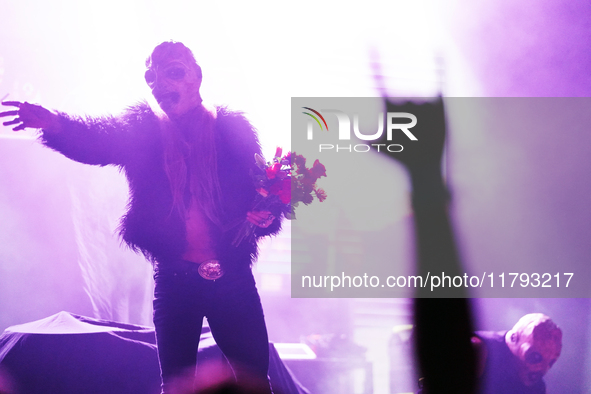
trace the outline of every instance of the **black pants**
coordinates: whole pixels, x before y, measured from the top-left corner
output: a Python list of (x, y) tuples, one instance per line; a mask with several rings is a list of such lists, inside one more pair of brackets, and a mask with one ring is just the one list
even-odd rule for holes
[(247, 267), (240, 271), (225, 272), (224, 276), (214, 281), (202, 278), (197, 271), (198, 264), (181, 260), (157, 264), (155, 273), (154, 320), (164, 394), (169, 392), (171, 383), (175, 378), (186, 372), (188, 368), (195, 368), (203, 317), (207, 317), (212, 334), (217, 344), (232, 366), (238, 382), (251, 378), (267, 380), (269, 360), (268, 339), (261, 303), (251, 270)]

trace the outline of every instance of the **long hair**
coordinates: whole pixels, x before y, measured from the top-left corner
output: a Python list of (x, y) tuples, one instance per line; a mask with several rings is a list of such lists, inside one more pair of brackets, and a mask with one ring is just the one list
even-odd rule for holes
[(173, 198), (172, 211), (176, 210), (183, 218), (195, 202), (200, 209), (210, 221), (221, 228), (223, 211), (221, 201), (221, 192), (217, 168), (217, 156), (214, 131), (215, 127), (215, 115), (203, 107), (195, 112), (186, 123), (178, 124), (165, 119), (163, 123), (163, 130), (165, 146), (164, 152), (165, 170), (169, 180)]

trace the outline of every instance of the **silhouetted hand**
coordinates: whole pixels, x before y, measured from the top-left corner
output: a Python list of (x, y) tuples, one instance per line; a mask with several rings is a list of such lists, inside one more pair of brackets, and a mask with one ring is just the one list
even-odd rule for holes
[(18, 131), (26, 128), (49, 129), (55, 131), (59, 128), (58, 117), (56, 114), (39, 105), (31, 104), (26, 102), (12, 101), (2, 102), (2, 105), (7, 106), (17, 107), (17, 110), (6, 111), (0, 113), (0, 117), (15, 116), (12, 120), (7, 121), (2, 123), (5, 126), (17, 125), (11, 130)]
[(386, 133), (382, 133), (382, 138), (374, 143), (387, 145), (394, 144), (399, 144), (403, 146), (402, 152), (390, 152), (382, 147), (380, 151), (404, 165), (412, 174), (428, 172), (440, 169), (446, 131), (444, 108), (442, 99), (440, 97), (432, 101), (420, 103), (406, 102), (396, 103), (384, 98), (386, 112), (399, 112), (410, 113), (416, 116), (417, 124), (409, 130), (417, 139), (416, 141), (410, 140), (401, 130), (394, 130), (392, 134), (392, 140), (388, 142)]

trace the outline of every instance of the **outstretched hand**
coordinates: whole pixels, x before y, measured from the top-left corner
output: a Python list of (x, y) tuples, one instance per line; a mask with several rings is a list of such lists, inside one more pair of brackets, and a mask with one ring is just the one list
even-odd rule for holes
[(13, 119), (2, 123), (5, 126), (17, 125), (11, 130), (18, 131), (27, 128), (48, 128), (57, 129), (58, 123), (58, 118), (56, 114), (39, 105), (31, 104), (26, 102), (12, 101), (4, 101), (1, 105), (15, 107), (18, 109), (2, 112), (0, 113), (0, 117), (14, 117)]

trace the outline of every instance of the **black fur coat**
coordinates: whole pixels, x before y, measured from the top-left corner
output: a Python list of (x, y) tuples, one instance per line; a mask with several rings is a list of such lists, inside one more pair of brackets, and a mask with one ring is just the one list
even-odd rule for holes
[[(152, 262), (164, 263), (169, 260), (181, 258), (187, 247), (184, 219), (172, 207), (172, 193), (164, 165), (164, 147), (159, 120), (147, 103), (139, 103), (117, 117), (82, 118), (60, 114), (61, 131), (56, 133), (49, 130), (42, 130), (41, 140), (43, 144), (78, 162), (100, 166), (113, 165), (120, 167), (127, 177), (130, 193), (126, 214), (122, 217), (119, 232), (126, 244), (135, 251), (140, 251)], [(241, 113), (218, 107), (215, 125), (215, 137), (218, 173), (225, 215), (224, 219), (225, 229), (217, 235), (216, 252), (224, 266), (251, 265), (257, 257), (256, 239), (252, 242), (243, 242), (237, 247), (230, 245), (245, 219), (248, 211), (252, 209), (256, 192), (249, 173), (250, 169), (255, 165), (254, 154), (261, 152), (256, 131)], [(280, 229), (280, 221), (276, 219), (268, 229), (256, 228), (256, 238), (277, 233)]]

